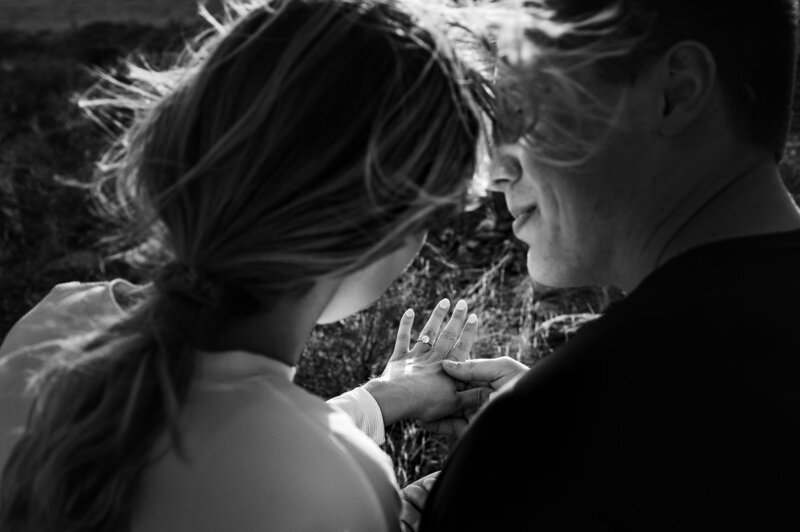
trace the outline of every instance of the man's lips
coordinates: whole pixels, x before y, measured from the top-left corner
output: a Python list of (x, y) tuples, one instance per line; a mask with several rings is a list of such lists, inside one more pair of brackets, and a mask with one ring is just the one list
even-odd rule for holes
[(513, 224), (513, 232), (518, 235), (519, 231), (522, 227), (537, 210), (537, 206), (530, 206), (518, 210), (514, 210), (510, 211), (515, 220)]
[(516, 208), (510, 208), (509, 211), (513, 218), (517, 219), (524, 215), (529, 214), (537, 209), (536, 205), (531, 205), (531, 206)]

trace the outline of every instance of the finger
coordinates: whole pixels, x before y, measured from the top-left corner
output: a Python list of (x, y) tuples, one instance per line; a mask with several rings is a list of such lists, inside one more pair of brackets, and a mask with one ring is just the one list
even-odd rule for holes
[(420, 426), (421, 428), (430, 432), (446, 436), (461, 436), (467, 426), (467, 421), (462, 418), (456, 418), (452, 417), (432, 422), (420, 422)]
[(403, 532), (415, 532), (417, 528), (417, 525), (421, 517), (421, 512), (403, 498), (401, 501), (401, 513), (400, 518), (403, 529)]
[(439, 334), (435, 344), (435, 349), (442, 359), (447, 356), (459, 337), (466, 319), (467, 309), (467, 303), (463, 300), (459, 300), (455, 307), (451, 318)]
[(401, 318), (395, 343), (393, 356), (399, 355), (401, 357), (410, 351), (410, 343), (412, 324), (413, 326), (414, 313), (413, 309), (408, 308)]
[(443, 370), (451, 377), (455, 379), (467, 382), (473, 382), (477, 381), (490, 383), (502, 377), (508, 369), (503, 359), (507, 357), (490, 359), (470, 359), (462, 361), (444, 360), (442, 366)]
[(434, 480), (440, 475), (442, 471), (441, 470), (437, 470), (421, 478), (414, 482), (416, 483), (420, 483), (418, 482), (423, 481), (423, 486), (425, 481), (429, 479)]
[(433, 489), (434, 484), (439, 475), (441, 471), (437, 471), (430, 474), (422, 479), (422, 485), (425, 490), (429, 492)]
[(463, 361), (470, 359), (470, 352), (477, 336), (478, 323), (478, 319), (477, 315), (473, 313), (467, 318), (461, 334), (458, 340), (448, 354), (446, 358), (450, 360)]
[(410, 485), (403, 489), (403, 498), (415, 508), (419, 511), (423, 509), (428, 492), (422, 486), (415, 483)]
[(488, 387), (481, 387), (477, 388), (473, 388), (462, 392), (457, 392), (460, 403), (459, 409), (469, 410), (478, 409), (490, 399), (490, 395), (494, 390)]
[(435, 340), (436, 336), (447, 313), (450, 306), (450, 301), (445, 298), (439, 302), (421, 331), (419, 337), (428, 336), (433, 340)]

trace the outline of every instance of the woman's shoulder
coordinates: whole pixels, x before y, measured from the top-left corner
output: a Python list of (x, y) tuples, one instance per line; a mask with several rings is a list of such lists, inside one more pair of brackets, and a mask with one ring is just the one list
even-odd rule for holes
[[(253, 463), (270, 472), (268, 478), (285, 477), (289, 482), (302, 483), (309, 482), (317, 486), (326, 480), (342, 481), (347, 478), (368, 490), (383, 486), (395, 487), (395, 481), (390, 458), (343, 413), (327, 405), (322, 399), (291, 383), (270, 382), (267, 386), (254, 385), (251, 390), (243, 390), (239, 396), (242, 400), (241, 406), (224, 407), (219, 414), (228, 420), (215, 445), (221, 449), (236, 448), (236, 461), (249, 468)], [(297, 477), (297, 471), (308, 471), (313, 473), (306, 477)], [(223, 460), (226, 453), (214, 451), (214, 458)], [(228, 465), (220, 463), (223, 468)]]
[(114, 320), (124, 312), (117, 299), (120, 294), (128, 294), (141, 288), (123, 279), (117, 279), (110, 281), (88, 282), (69, 282), (57, 284), (35, 305), (15, 323), (6, 335), (0, 348), (0, 356), (27, 349), (32, 349), (39, 345), (88, 332), (101, 325), (104, 320)]
[[(176, 489), (192, 495), (181, 504), (183, 516), (175, 519), (193, 522), (191, 530), (258, 530), (269, 529), (294, 530), (324, 529), (389, 530), (399, 511), (399, 502), (390, 459), (343, 414), (329, 407), (320, 399), (289, 382), (282, 386), (249, 386), (221, 393), (211, 392), (192, 407), (187, 419), (188, 466), (184, 469), (176, 465), (174, 456), (158, 466), (147, 484), (150, 498), (157, 506)], [(158, 478), (165, 474), (183, 476), (184, 486), (174, 485), (175, 479)]]

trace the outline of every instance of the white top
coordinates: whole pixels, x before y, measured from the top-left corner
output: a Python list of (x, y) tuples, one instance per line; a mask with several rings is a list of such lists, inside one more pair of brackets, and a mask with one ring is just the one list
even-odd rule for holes
[[(143, 494), (135, 530), (394, 530), (399, 510), (397, 487), (389, 458), (376, 444), (384, 443), (384, 428), (379, 406), (367, 391), (359, 387), (326, 402), (291, 383), (296, 369), (273, 360), (246, 352), (200, 353), (200, 368), (183, 415), (183, 431), (191, 460), (187, 465), (170, 452), (145, 475)], [(40, 344), (91, 329), (102, 317), (117, 317), (123, 312), (114, 295), (114, 290), (130, 290), (136, 287), (124, 280), (96, 283), (67, 283), (58, 285), (10, 330), (0, 348), (0, 467), (4, 463), (25, 421), (30, 401), (24, 394), (25, 374), (34, 370), (57, 347)], [(8, 357), (13, 351), (25, 354)]]
[[(133, 532), (286, 531), (371, 531), (398, 530), (400, 503), (391, 460), (379, 447), (354, 425), (351, 419), (291, 382), (293, 369), (271, 359), (241, 351), (222, 353), (205, 353), (200, 356), (201, 368), (181, 417), (181, 430), (189, 462), (184, 462), (171, 450), (145, 474)], [(164, 441), (153, 450), (157, 452), (167, 446)]]

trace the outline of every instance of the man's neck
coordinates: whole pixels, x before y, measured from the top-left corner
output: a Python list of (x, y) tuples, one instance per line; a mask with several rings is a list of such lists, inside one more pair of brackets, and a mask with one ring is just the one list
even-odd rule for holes
[(731, 172), (729, 179), (717, 179), (715, 185), (711, 182), (701, 184), (679, 201), (669, 218), (659, 228), (657, 236), (651, 240), (644, 268), (630, 276), (627, 285), (622, 288), (631, 291), (649, 274), (667, 261), (688, 250), (708, 243), (732, 238), (789, 231), (800, 228), (800, 212), (783, 184), (777, 166), (769, 160), (761, 160), (742, 165), (737, 173)]

